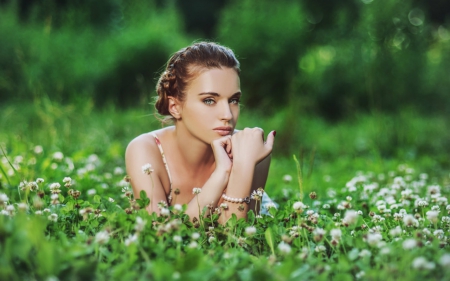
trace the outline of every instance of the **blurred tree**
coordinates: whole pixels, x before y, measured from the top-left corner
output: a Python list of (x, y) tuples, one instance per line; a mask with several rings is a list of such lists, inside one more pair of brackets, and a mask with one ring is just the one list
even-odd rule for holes
[(276, 6), (271, 0), (240, 0), (231, 2), (223, 11), (218, 27), (218, 38), (220, 42), (234, 49), (242, 64), (242, 83), (244, 92), (243, 99), (245, 105), (262, 108), (269, 110), (286, 105), (288, 92), (292, 79), (297, 73), (298, 58), (304, 51), (308, 43), (306, 39), (308, 23), (302, 7), (298, 1), (283, 0), (277, 1)]
[[(17, 14), (17, 6), (0, 7), (2, 14), (0, 18), (0, 36), (2, 40), (0, 47), (0, 99), (30, 99), (45, 96), (61, 102), (74, 102), (92, 99), (99, 105), (113, 103), (124, 106), (143, 104), (150, 101), (149, 96), (154, 93), (155, 75), (173, 51), (188, 44), (189, 40), (184, 37), (178, 15), (174, 6), (169, 4), (158, 6), (155, 1), (140, 0), (121, 3), (109, 19), (97, 26), (91, 21), (82, 20), (89, 19), (92, 12), (84, 14), (81, 10), (61, 9), (55, 17), (61, 21), (45, 20), (41, 17), (44, 10), (52, 16), (53, 10), (48, 11), (42, 8), (31, 9), (27, 21), (19, 21)], [(49, 7), (56, 7), (53, 1), (47, 1)], [(85, 1), (91, 3), (96, 1)]]
[(215, 31), (221, 9), (227, 4), (229, 0), (188, 0), (190, 1), (182, 0), (177, 0), (177, 6), (182, 14), (184, 19), (184, 24), (185, 30), (189, 33), (206, 38), (215, 38)]

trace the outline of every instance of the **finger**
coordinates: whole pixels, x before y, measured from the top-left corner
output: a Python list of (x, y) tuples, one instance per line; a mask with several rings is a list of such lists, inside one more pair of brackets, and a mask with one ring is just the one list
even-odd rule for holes
[(231, 137), (228, 137), (226, 143), (226, 151), (229, 155), (231, 153), (232, 147)]
[(271, 149), (272, 149), (273, 146), (276, 133), (276, 131), (271, 131), (268, 135), (266, 141), (265, 146)]

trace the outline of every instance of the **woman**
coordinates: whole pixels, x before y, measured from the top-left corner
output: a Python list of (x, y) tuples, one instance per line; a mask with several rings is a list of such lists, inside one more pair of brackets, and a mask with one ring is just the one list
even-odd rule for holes
[[(219, 220), (223, 224), (234, 213), (239, 218), (246, 217), (248, 210), (255, 209), (255, 200), (249, 200), (249, 196), (260, 187), (264, 188), (268, 173), (272, 148), (276, 131), (270, 132), (264, 143), (264, 131), (259, 128), (247, 128), (241, 131), (234, 130), (240, 112), (239, 101), (241, 96), (239, 74), (239, 62), (231, 50), (215, 43), (201, 42), (180, 50), (171, 57), (164, 72), (160, 76), (157, 86), (158, 99), (155, 106), (159, 114), (166, 116), (174, 122), (172, 126), (141, 135), (131, 141), (126, 150), (126, 164), (135, 196), (139, 196), (141, 189), (146, 192), (151, 201), (147, 211), (161, 213), (157, 203), (163, 201), (170, 205), (179, 204), (187, 204), (186, 214), (192, 218), (198, 218), (205, 206), (217, 207), (226, 202), (227, 208), (222, 210)], [(142, 172), (142, 166), (151, 163), (151, 175)]]

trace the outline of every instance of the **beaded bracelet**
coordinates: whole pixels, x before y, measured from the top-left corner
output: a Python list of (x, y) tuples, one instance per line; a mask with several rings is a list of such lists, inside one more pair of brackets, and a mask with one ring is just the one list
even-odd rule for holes
[(224, 192), (222, 195), (222, 198), (226, 201), (234, 203), (245, 203), (249, 204), (250, 202), (250, 197), (248, 196), (244, 198), (234, 198), (227, 196)]

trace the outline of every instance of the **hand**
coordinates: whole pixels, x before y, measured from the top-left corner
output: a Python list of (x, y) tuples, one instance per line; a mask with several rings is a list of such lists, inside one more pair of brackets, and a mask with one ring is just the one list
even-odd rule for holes
[(214, 140), (211, 144), (213, 151), (215, 159), (216, 167), (215, 169), (227, 172), (228, 174), (231, 172), (232, 162), (232, 147), (231, 136), (224, 136), (224, 137)]
[(261, 161), (269, 155), (272, 151), (273, 143), (274, 143), (275, 131), (270, 132), (267, 137), (266, 142), (264, 142), (264, 131), (260, 128), (245, 128), (244, 130), (240, 131), (233, 135), (231, 139), (232, 145), (232, 152), (234, 156), (235, 161), (240, 162), (244, 162), (251, 161), (255, 165)]

